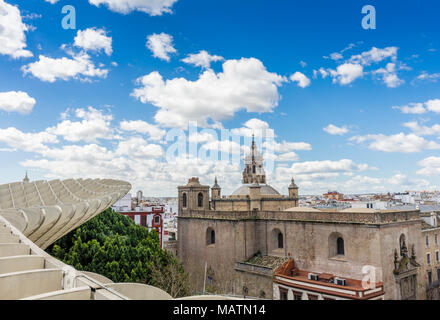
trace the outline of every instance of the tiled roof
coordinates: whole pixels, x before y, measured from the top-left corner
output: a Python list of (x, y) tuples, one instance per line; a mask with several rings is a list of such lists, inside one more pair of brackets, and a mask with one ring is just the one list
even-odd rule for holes
[(288, 261), (289, 259), (285, 257), (269, 256), (258, 256), (258, 255), (249, 259), (246, 263), (260, 266), (273, 269), (274, 270), (278, 268)]

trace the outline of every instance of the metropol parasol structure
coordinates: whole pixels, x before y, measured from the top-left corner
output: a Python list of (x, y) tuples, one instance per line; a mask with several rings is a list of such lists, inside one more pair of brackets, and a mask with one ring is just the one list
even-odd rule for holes
[[(26, 174), (24, 181), (0, 185), (0, 300), (14, 300), (19, 299), (40, 300), (167, 300), (172, 298), (169, 294), (158, 288), (143, 284), (133, 283), (115, 283), (99, 274), (77, 270), (47, 254), (44, 250), (57, 240), (110, 207), (132, 189), (130, 183), (124, 181), (109, 179), (73, 179), (29, 182)], [(193, 296), (182, 299), (225, 299), (225, 297), (209, 296)]]

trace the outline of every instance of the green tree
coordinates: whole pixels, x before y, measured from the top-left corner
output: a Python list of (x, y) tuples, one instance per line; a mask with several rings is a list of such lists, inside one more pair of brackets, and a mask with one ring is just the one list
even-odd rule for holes
[(154, 231), (149, 232), (147, 228), (136, 225), (131, 219), (115, 212), (110, 208), (58, 240), (46, 250), (49, 254), (79, 270), (94, 272), (105, 276), (115, 282), (132, 282), (149, 284), (161, 288), (174, 297), (186, 296), (191, 294), (188, 276), (185, 272), (181, 263), (168, 251), (161, 249), (158, 234)]

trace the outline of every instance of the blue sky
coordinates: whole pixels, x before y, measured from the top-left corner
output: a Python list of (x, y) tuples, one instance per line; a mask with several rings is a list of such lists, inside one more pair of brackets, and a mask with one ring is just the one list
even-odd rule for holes
[[(166, 156), (171, 144), (164, 139), (171, 129), (186, 129), (189, 121), (196, 121), (200, 129), (199, 148), (237, 148), (232, 142), (219, 143), (211, 130), (228, 129), (246, 137), (262, 128), (275, 133), (274, 168), (267, 168), (270, 183), (286, 194), (291, 175), (295, 178), (302, 194), (321, 193), (333, 188), (348, 193), (439, 189), (440, 159), (440, 100), (439, 87), (440, 73), (439, 4), (435, 1), (339, 1), (335, 4), (328, 1), (227, 1), (145, 0), (103, 0), (52, 1), (40, 0), (0, 0), (0, 164), (2, 168), (0, 183), (20, 180), (27, 169), (32, 180), (75, 177), (112, 177), (126, 180), (149, 195), (176, 195), (176, 185), (184, 184), (189, 176), (200, 176), (202, 183), (212, 184), (216, 175), (226, 194), (241, 184), (241, 164), (231, 161), (198, 161), (182, 155), (170, 161)], [(376, 8), (376, 30), (363, 30), (361, 8), (368, 3)], [(76, 10), (76, 29), (63, 30), (61, 8), (72, 4)], [(236, 152), (246, 152), (242, 145)]]

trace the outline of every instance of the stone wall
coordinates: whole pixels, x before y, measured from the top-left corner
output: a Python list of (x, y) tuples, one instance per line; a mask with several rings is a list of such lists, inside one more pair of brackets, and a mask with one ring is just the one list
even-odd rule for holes
[[(316, 272), (328, 272), (342, 277), (362, 279), (364, 275), (362, 268), (367, 265), (375, 268), (376, 281), (384, 281), (385, 299), (395, 299), (396, 286), (393, 272), (394, 250), (399, 247), (399, 238), (402, 233), (406, 236), (408, 248), (413, 244), (415, 245), (417, 260), (422, 266), (418, 275), (418, 295), (421, 299), (427, 295), (423, 269), (423, 249), (421, 241), (421, 222), (418, 218), (418, 212), (295, 212), (266, 211), (246, 212), (195, 211), (185, 210), (179, 216), (179, 256), (188, 272), (192, 275), (196, 289), (202, 291), (203, 285), (205, 262), (214, 272), (214, 279), (223, 286), (224, 292), (233, 292), (239, 294), (233, 282), (239, 283), (240, 291), (243, 283), (257, 283), (250, 277), (236, 274), (234, 267), (237, 262), (245, 261), (259, 251), (264, 255), (276, 255), (294, 258), (299, 268)], [(329, 240), (335, 232), (344, 238), (345, 256), (331, 257)], [(215, 230), (216, 243), (212, 245), (206, 244), (206, 231), (209, 227)], [(284, 238), (283, 248), (278, 248), (275, 236), (280, 231)], [(257, 297), (260, 291), (252, 289)]]

